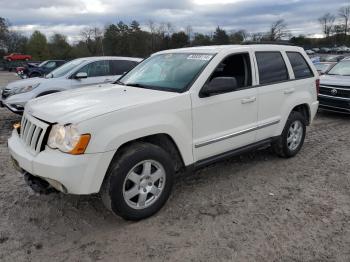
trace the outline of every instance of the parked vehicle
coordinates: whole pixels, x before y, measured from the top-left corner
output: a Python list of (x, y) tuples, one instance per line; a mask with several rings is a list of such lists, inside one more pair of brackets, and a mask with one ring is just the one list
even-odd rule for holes
[(196, 47), (163, 51), (151, 56), (117, 81), (115, 85), (94, 86), (60, 93), (32, 100), (26, 106), (21, 124), (17, 124), (8, 143), (9, 150), (19, 171), (25, 174), (26, 179), (33, 188), (45, 190), (50, 186), (68, 194), (90, 194), (100, 192), (105, 205), (115, 213), (127, 219), (138, 220), (151, 216), (163, 206), (170, 195), (175, 173), (185, 169), (198, 168), (214, 162), (246, 151), (271, 145), (278, 155), (286, 158), (295, 156), (302, 147), (307, 125), (311, 124), (318, 107), (317, 95), (318, 83), (318, 74), (304, 50), (298, 47), (273, 45), (221, 46)]
[(3, 89), (1, 97), (0, 105), (4, 106), (13, 112), (21, 114), (24, 109), (24, 105), (30, 100), (34, 98), (70, 89), (105, 83), (111, 83), (116, 81), (123, 73), (128, 71), (138, 64), (142, 59), (138, 58), (122, 57), (88, 57), (73, 60), (56, 69), (50, 73), (44, 78), (33, 78), (16, 81), (9, 84)]
[(324, 56), (320, 57), (320, 62), (338, 62), (345, 58), (345, 56), (343, 55), (327, 55), (329, 56)]
[(3, 57), (4, 59), (8, 61), (12, 61), (23, 60), (28, 61), (32, 59), (32, 56), (31, 55), (27, 55), (15, 53), (10, 53), (12, 54)]
[(306, 54), (310, 55), (314, 55), (316, 53), (312, 50), (308, 49), (309, 50), (305, 50)]
[(312, 49), (315, 53), (319, 53), (320, 52), (320, 48), (312, 48)]
[(350, 59), (344, 59), (335, 65), (324, 75), (320, 77), (320, 92), (318, 97), (320, 104), (320, 108), (324, 110), (337, 112), (350, 114)]
[(331, 49), (329, 48), (324, 47), (320, 49), (320, 52), (323, 53), (331, 53)]
[(328, 72), (336, 63), (337, 62), (317, 62), (319, 63), (314, 63), (315, 66), (320, 76), (321, 75), (322, 75)]
[(40, 77), (44, 76), (65, 63), (67, 62), (63, 60), (46, 60), (38, 65), (34, 64), (29, 64), (21, 70), (20, 70), (16, 73), (22, 78), (27, 78)]

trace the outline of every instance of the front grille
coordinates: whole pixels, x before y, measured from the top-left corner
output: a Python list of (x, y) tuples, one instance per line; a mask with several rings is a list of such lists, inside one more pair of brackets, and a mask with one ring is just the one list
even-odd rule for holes
[(345, 98), (349, 98), (350, 100), (350, 87), (346, 87), (329, 85), (321, 85), (320, 88), (320, 94), (322, 94), (337, 97)]
[(35, 155), (39, 153), (42, 149), (42, 144), (44, 140), (45, 134), (47, 130), (48, 126), (49, 125), (25, 113), (22, 118), (21, 125), (20, 133), (20, 137), (22, 141), (26, 147), (31, 153)]

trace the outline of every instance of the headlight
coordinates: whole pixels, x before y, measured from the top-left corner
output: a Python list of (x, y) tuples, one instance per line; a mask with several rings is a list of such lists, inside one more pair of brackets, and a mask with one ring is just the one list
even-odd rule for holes
[(75, 154), (83, 154), (85, 151), (90, 139), (90, 134), (84, 134), (82, 135), (78, 133), (77, 129), (74, 125), (68, 124), (70, 125), (61, 125), (57, 124), (53, 125), (48, 139), (48, 146), (53, 149), (58, 149), (66, 153)]
[(15, 88), (13, 89), (12, 93), (14, 94), (18, 94), (28, 92), (34, 89), (40, 85), (40, 83), (36, 83), (38, 84), (34, 84), (26, 86)]

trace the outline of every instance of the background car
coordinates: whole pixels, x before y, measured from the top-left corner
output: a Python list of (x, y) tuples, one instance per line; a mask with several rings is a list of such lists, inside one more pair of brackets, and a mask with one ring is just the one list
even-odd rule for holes
[(329, 111), (345, 113), (350, 114), (350, 59), (346, 58), (335, 65), (325, 74), (320, 77), (320, 90), (318, 97), (321, 109)]
[(308, 49), (309, 50), (305, 50), (306, 54), (311, 55), (315, 54), (316, 53), (312, 50)]
[(91, 57), (75, 59), (54, 70), (43, 78), (33, 78), (25, 79), (13, 82), (7, 85), (2, 91), (0, 105), (7, 107), (10, 110), (15, 113), (22, 113), (25, 105), (31, 99), (58, 92), (92, 85), (115, 82), (122, 75), (133, 68), (142, 60), (141, 58), (121, 57)]
[(318, 48), (312, 48), (312, 50), (316, 53), (320, 52), (320, 49)]
[(347, 56), (341, 55), (329, 55), (325, 56), (321, 56), (320, 58), (320, 62), (338, 62), (344, 59)]
[(39, 77), (44, 76), (52, 71), (67, 62), (64, 60), (48, 60), (43, 62), (38, 65), (34, 64), (28, 64), (28, 66), (24, 67), (23, 70), (18, 72), (19, 76), (22, 78), (26, 78)]
[(314, 63), (315, 66), (319, 74), (322, 75), (328, 72), (336, 63), (337, 62), (317, 62), (319, 63)]
[(27, 55), (15, 53), (10, 53), (12, 54), (3, 57), (4, 59), (8, 61), (12, 61), (23, 60), (28, 61), (32, 59), (32, 56), (31, 55)]

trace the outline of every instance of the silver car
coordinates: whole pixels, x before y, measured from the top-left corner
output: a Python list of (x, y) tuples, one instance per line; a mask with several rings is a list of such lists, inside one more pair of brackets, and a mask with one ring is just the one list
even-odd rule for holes
[(20, 80), (10, 83), (2, 90), (0, 98), (0, 107), (6, 107), (14, 113), (22, 113), (25, 105), (31, 99), (50, 94), (66, 90), (103, 83), (110, 83), (114, 82), (124, 73), (130, 70), (138, 64), (142, 60), (141, 58), (121, 57), (88, 57), (73, 60), (56, 69), (43, 78), (33, 78)]

